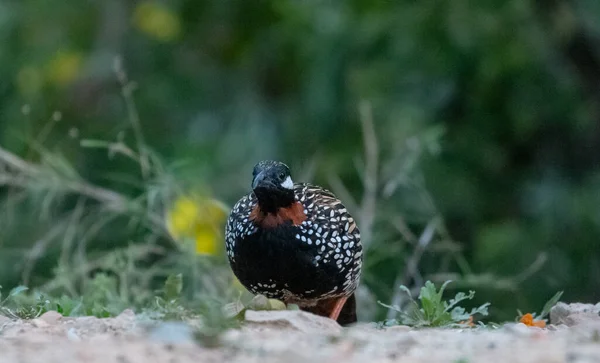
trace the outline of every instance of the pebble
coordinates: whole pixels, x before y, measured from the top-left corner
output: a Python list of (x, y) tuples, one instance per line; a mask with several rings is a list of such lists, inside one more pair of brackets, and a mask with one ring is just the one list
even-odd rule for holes
[(587, 323), (591, 321), (600, 321), (600, 303), (594, 305), (590, 304), (576, 303), (568, 304), (559, 302), (550, 310), (550, 320), (552, 324), (564, 324), (568, 326), (573, 326)]
[(47, 311), (47, 312), (43, 314), (38, 318), (43, 321), (44, 321), (49, 324), (53, 324), (57, 322), (63, 318), (62, 314), (59, 313), (55, 311)]
[[(524, 336), (530, 336), (536, 332), (533, 328), (535, 327), (529, 327), (526, 325), (522, 323), (509, 323), (504, 325), (504, 328), (508, 331), (517, 335)], [(541, 330), (541, 329), (536, 327), (536, 328)]]
[(338, 323), (333, 320), (302, 311), (292, 311), (288, 310), (280, 311), (259, 311), (247, 310), (245, 314), (245, 320), (249, 323), (265, 326), (270, 326), (278, 328), (285, 327), (290, 327), (301, 332), (310, 333), (318, 332), (326, 334), (336, 334), (341, 332), (342, 328)]
[(39, 318), (38, 318), (31, 320), (31, 324), (36, 327), (38, 328), (42, 328), (50, 326), (49, 325), (47, 322)]
[(268, 299), (271, 310), (286, 310), (286, 305), (282, 301), (275, 299)]

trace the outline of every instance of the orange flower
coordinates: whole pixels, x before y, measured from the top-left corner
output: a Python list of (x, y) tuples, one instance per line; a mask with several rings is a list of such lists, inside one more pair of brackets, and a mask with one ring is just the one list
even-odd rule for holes
[(546, 325), (545, 321), (541, 320), (534, 320), (533, 315), (530, 313), (526, 313), (528, 314), (525, 314), (521, 317), (520, 322), (528, 326), (533, 326), (541, 328), (545, 328), (547, 326)]
[(470, 327), (474, 327), (476, 325), (473, 322), (473, 316), (469, 316), (468, 320), (466, 321), (461, 321), (460, 324), (466, 325)]

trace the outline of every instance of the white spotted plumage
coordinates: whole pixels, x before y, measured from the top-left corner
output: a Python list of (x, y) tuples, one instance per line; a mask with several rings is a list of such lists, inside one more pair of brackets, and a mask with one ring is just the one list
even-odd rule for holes
[[(329, 264), (345, 277), (343, 286), (338, 286), (319, 298), (325, 298), (352, 294), (357, 287), (361, 272), (362, 264), (362, 246), (360, 242), (360, 233), (355, 222), (343, 204), (329, 191), (320, 187), (305, 183), (297, 183), (293, 185), (296, 200), (302, 203), (307, 219), (300, 224), (292, 237), (299, 243), (314, 251), (314, 265), (317, 269), (322, 264)], [(230, 261), (235, 263), (236, 257), (234, 252), (236, 243), (243, 243), (244, 236), (250, 236), (260, 228), (249, 219), (250, 214), (257, 204), (257, 197), (251, 192), (240, 199), (233, 207), (226, 225), (225, 238), (227, 254)], [(287, 293), (284, 286), (277, 286), (264, 281), (248, 287), (252, 292), (263, 294), (270, 297)]]

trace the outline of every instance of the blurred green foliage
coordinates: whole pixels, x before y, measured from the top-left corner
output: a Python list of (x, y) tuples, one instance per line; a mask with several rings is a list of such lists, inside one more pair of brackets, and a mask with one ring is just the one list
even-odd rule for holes
[[(231, 205), (249, 189), (251, 167), (262, 158), (282, 159), (292, 167), (295, 179), (323, 184), (338, 194), (361, 223), (368, 245), (361, 303), (364, 319), (380, 318), (386, 313), (376, 309), (375, 300), (395, 302), (400, 284), (419, 288), (427, 278), (439, 283), (451, 277), (459, 288), (477, 288), (476, 304), (491, 301), (490, 314), (496, 319), (512, 318), (517, 308), (529, 312), (558, 290), (565, 290), (564, 300), (600, 301), (600, 22), (600, 7), (595, 0), (376, 1), (370, 0), (330, 1), (261, 0), (81, 1), (4, 0), (0, 2), (0, 146), (44, 169), (20, 180), (9, 166), (0, 163), (2, 207), (0, 211), (0, 285), (10, 287), (25, 283), (75, 295), (86, 290), (87, 280), (96, 270), (119, 275), (117, 291), (125, 286), (150, 289), (165, 279), (191, 251), (176, 247), (157, 221), (172, 198), (191, 187)], [(185, 264), (199, 290), (216, 294), (223, 289), (205, 279), (227, 269), (223, 261), (202, 260), (200, 268)], [(119, 194), (94, 198), (75, 187), (83, 181)], [(139, 120), (144, 139), (135, 130)], [(145, 171), (144, 154), (152, 167)]]

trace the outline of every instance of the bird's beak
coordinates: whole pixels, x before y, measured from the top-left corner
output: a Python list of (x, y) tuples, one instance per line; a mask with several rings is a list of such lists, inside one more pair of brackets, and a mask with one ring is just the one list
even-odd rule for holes
[(265, 178), (265, 173), (266, 172), (262, 171), (253, 179), (252, 185), (252, 189), (256, 189), (258, 186), (262, 184)]

